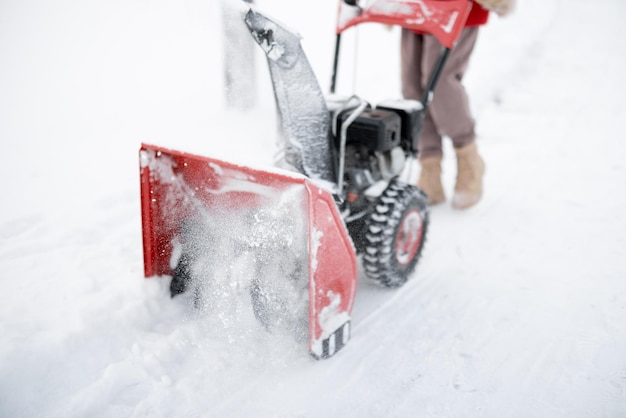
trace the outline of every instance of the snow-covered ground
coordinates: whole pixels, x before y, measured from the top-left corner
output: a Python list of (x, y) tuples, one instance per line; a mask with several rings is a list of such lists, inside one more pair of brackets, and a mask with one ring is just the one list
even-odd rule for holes
[[(2, 145), (0, 227), (0, 417), (323, 417), (626, 417), (626, 140), (626, 85), (622, 79), (626, 60), (626, 3), (622, 0), (523, 0), (512, 17), (492, 20), (482, 33), (466, 80), (479, 128), (479, 146), (487, 162), (484, 200), (474, 209), (459, 213), (446, 205), (434, 208), (428, 242), (414, 278), (400, 290), (381, 290), (361, 281), (353, 314), (353, 340), (332, 360), (316, 362), (284, 340), (261, 334), (239, 336), (215, 318), (199, 316), (181, 299), (170, 300), (167, 279), (143, 280), (137, 152), (141, 141), (261, 166), (270, 163), (275, 136), (273, 102), (265, 63), (257, 56), (258, 103), (248, 111), (225, 110), (222, 68), (222, 17), (218, 1), (181, 0), (39, 1), (0, 1), (0, 140)], [(374, 100), (398, 96), (398, 31), (364, 25), (357, 39), (344, 41), (345, 50), (358, 48), (358, 55), (344, 58), (339, 88)], [(258, 6), (303, 34), (303, 45), (324, 87), (329, 83), (336, 0), (309, 1), (259, 0)], [(448, 147), (444, 170), (447, 189), (454, 187), (455, 163)]]

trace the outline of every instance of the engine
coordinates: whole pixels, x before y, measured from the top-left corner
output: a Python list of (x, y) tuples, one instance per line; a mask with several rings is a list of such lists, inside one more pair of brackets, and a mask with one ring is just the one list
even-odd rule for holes
[(354, 188), (362, 190), (380, 180), (389, 180), (399, 174), (403, 167), (408, 154), (416, 154), (417, 148), (418, 134), (421, 130), (422, 116), (422, 106), (420, 102), (412, 100), (391, 100), (380, 103), (374, 107), (367, 103), (357, 116), (360, 102), (353, 99), (346, 101), (329, 102), (333, 132), (334, 148), (339, 151), (341, 145), (341, 135), (342, 129), (349, 119), (354, 119), (347, 128), (345, 142), (345, 173), (349, 178), (347, 182)]

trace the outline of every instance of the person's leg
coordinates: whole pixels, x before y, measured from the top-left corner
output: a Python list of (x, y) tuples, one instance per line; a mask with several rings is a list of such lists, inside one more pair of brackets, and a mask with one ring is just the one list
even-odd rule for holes
[[(478, 27), (471, 27), (463, 30), (447, 61), (435, 90), (429, 111), (440, 134), (450, 137), (455, 147), (459, 148), (469, 144), (475, 140), (475, 123), (470, 111), (469, 100), (462, 82), (463, 77), (467, 69), (470, 57), (475, 45), (478, 33)], [(442, 50), (442, 46), (434, 36), (424, 36), (424, 51), (422, 65), (422, 85), (426, 85), (431, 72)]]
[[(423, 79), (429, 75), (423, 75), (423, 57), (424, 51), (423, 46), (425, 37), (406, 29), (402, 29), (401, 40), (401, 81), (403, 98), (421, 101), (423, 93), (423, 88), (424, 84)], [(429, 112), (427, 112), (419, 139), (418, 144), (418, 154), (420, 158), (425, 157), (442, 156), (442, 139)], [(430, 72), (429, 68), (426, 72)]]
[[(427, 195), (431, 204), (437, 204), (446, 200), (441, 180), (442, 140), (429, 113), (427, 111), (418, 143), (418, 156), (421, 167), (420, 174), (417, 184)], [(401, 38), (401, 81), (403, 97), (406, 99), (421, 100), (423, 91), (422, 80), (422, 69), (423, 37), (403, 28)]]
[[(464, 29), (459, 38), (455, 47), (451, 53), (435, 91), (429, 111), (440, 134), (450, 137), (455, 149), (457, 160), (457, 174), (454, 197), (452, 202), (453, 208), (464, 209), (475, 205), (482, 196), (482, 180), (484, 172), (484, 163), (478, 152), (476, 144), (475, 123), (470, 110), (469, 101), (462, 80), (468, 65), (470, 57), (475, 45), (478, 33), (478, 27)], [(441, 50), (441, 45), (434, 37), (429, 36), (424, 38), (423, 84), (427, 81), (425, 73), (425, 68), (432, 68)]]

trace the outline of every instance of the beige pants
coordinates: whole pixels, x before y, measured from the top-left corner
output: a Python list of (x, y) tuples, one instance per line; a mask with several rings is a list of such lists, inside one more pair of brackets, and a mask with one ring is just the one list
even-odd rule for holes
[[(458, 148), (469, 144), (475, 141), (475, 123), (470, 111), (469, 102), (462, 80), (465, 72), (478, 35), (478, 27), (470, 27), (464, 29), (459, 38), (456, 46), (452, 51), (444, 68), (425, 118), (423, 129), (418, 142), (419, 158), (442, 156), (442, 135), (451, 138), (454, 146)], [(404, 98), (419, 100), (437, 59), (442, 49), (441, 45), (436, 38), (430, 35), (419, 35), (409, 30), (403, 29), (401, 40), (401, 71), (402, 93)]]

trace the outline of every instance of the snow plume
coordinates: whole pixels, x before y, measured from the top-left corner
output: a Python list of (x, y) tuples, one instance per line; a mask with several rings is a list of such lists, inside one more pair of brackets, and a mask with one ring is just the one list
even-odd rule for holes
[[(306, 201), (301, 186), (292, 186), (278, 192), (272, 188), (235, 178), (225, 178), (220, 188), (213, 193), (221, 198), (209, 203), (202, 202), (181, 175), (173, 174), (168, 158), (160, 158), (151, 162), (151, 169), (162, 185), (167, 183), (168, 191), (163, 199), (165, 207), (162, 214), (175, 213), (182, 204), (196, 209), (180, 222), (180, 233), (174, 237), (170, 267), (187, 278), (187, 294), (182, 297), (195, 307), (189, 316), (202, 323), (208, 334), (229, 344), (257, 344), (267, 330), (273, 336), (291, 337), (301, 353), (308, 336), (308, 267), (307, 222), (304, 205)], [(224, 174), (222, 167), (211, 165), (217, 173)], [(250, 200), (241, 199), (241, 193), (253, 196)], [(221, 199), (224, 195), (233, 196), (233, 200)]]
[(229, 212), (211, 208), (205, 217), (192, 221), (182, 249), (191, 249), (193, 261), (192, 274), (195, 303), (202, 315), (219, 320), (219, 324), (231, 341), (236, 339), (238, 333), (249, 331), (239, 329), (238, 324), (252, 328), (256, 326), (255, 316), (266, 327), (273, 331), (300, 329), (302, 325), (293, 327), (301, 320), (305, 323), (308, 314), (306, 241), (300, 216), (295, 216), (293, 203), (280, 198), (273, 205), (260, 208), (251, 208)]

